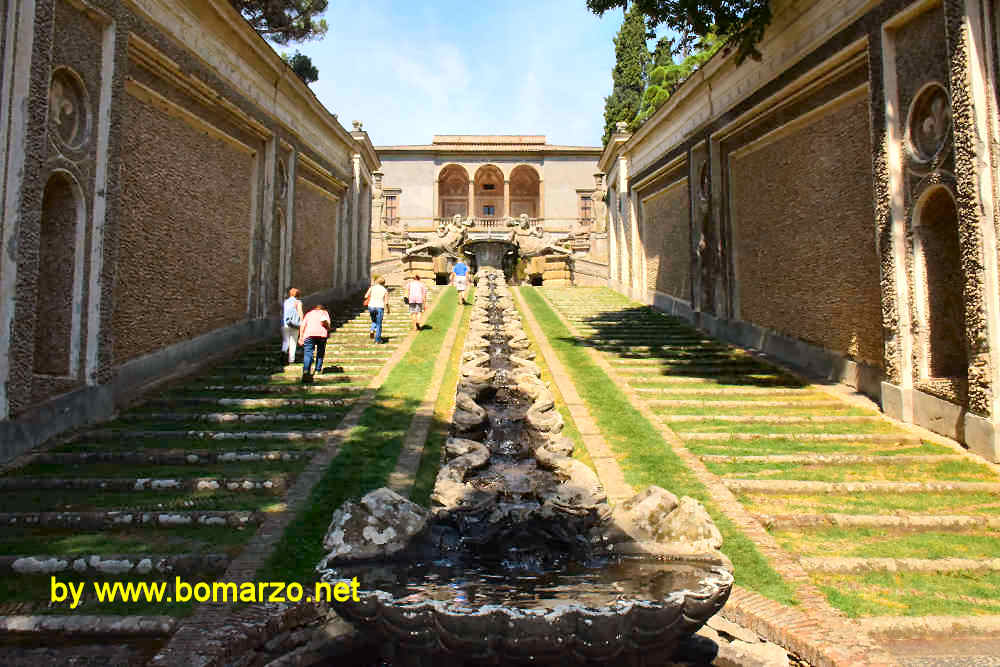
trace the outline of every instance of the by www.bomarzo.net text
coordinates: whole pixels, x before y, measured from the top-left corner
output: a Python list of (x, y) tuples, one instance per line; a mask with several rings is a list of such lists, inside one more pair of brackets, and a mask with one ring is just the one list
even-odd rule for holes
[(359, 583), (357, 577), (335, 583), (317, 582), (312, 585), (311, 594), (307, 594), (305, 588), (297, 582), (188, 582), (176, 576), (174, 581), (143, 581), (133, 582), (111, 581), (60, 581), (53, 575), (50, 581), (50, 603), (69, 603), (71, 609), (75, 609), (90, 593), (98, 603), (155, 603), (192, 602), (233, 603), (336, 602), (359, 601), (358, 592)]

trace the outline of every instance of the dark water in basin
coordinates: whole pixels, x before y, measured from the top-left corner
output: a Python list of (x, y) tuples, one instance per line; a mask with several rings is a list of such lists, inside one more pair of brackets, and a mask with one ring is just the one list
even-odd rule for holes
[(444, 603), (454, 611), (472, 611), (481, 607), (495, 605), (523, 610), (544, 611), (569, 604), (590, 609), (606, 608), (641, 600), (655, 603), (688, 593), (715, 590), (706, 580), (715, 580), (719, 572), (698, 564), (633, 557), (615, 561), (586, 565), (569, 563), (557, 571), (527, 571), (522, 561), (515, 570), (504, 568), (503, 564), (469, 561), (455, 563), (443, 560), (412, 563), (380, 563), (334, 568), (323, 575), (326, 581), (357, 577), (362, 591), (382, 590), (393, 597), (398, 605), (432, 600)]

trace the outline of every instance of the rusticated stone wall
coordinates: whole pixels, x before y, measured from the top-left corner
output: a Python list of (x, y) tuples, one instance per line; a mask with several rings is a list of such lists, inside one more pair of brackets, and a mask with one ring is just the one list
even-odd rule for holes
[(646, 284), (648, 289), (658, 291), (686, 301), (690, 299), (691, 280), (690, 271), (690, 234), (688, 182), (686, 177), (668, 185), (641, 204), (647, 269)]
[(339, 203), (330, 193), (310, 179), (298, 178), (295, 189), (295, 221), (292, 255), (295, 259), (292, 268), (292, 283), (306, 296), (327, 287), (333, 279), (338, 250), (337, 241), (338, 236), (337, 215)]
[(730, 160), (734, 249), (741, 318), (876, 366), (882, 365), (882, 346), (878, 262), (874, 243), (870, 140), (867, 98), (860, 96), (777, 138), (734, 157)]
[(247, 267), (249, 259), (254, 158), (224, 141), (209, 136), (129, 95), (124, 102), (122, 209), (114, 310), (115, 359), (118, 363), (247, 318)]

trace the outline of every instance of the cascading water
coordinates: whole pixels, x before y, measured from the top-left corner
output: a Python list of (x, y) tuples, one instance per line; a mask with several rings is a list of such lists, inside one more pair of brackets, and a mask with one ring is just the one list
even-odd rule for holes
[(338, 606), (338, 611), (361, 627), (369, 627), (399, 647), (397, 662), (505, 663), (568, 664), (578, 661), (607, 661), (625, 656), (637, 664), (663, 658), (680, 638), (695, 631), (726, 602), (732, 585), (731, 565), (718, 551), (722, 539), (699, 504), (653, 487), (612, 512), (599, 481), (589, 467), (570, 457), (573, 443), (560, 434), (563, 424), (550, 391), (545, 387), (502, 274), (488, 270), (477, 294), (463, 357), (452, 430), (432, 496), (434, 507), (429, 513), (382, 488), (356, 504), (346, 504), (334, 516), (325, 544), (332, 551), (318, 568), (327, 582), (357, 577), (363, 590), (359, 601)]

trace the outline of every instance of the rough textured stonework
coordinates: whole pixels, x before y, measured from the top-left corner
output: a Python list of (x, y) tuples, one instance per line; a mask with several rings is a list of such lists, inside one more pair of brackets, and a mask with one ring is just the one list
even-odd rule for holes
[(872, 193), (867, 100), (862, 98), (835, 109), (816, 121), (731, 162), (733, 225), (741, 318), (874, 365), (881, 365), (882, 355), (877, 258), (872, 237)]
[(116, 282), (114, 323), (116, 363), (242, 320), (246, 315), (251, 213), (251, 181), (254, 177), (254, 158), (128, 96), (124, 103), (122, 213)]
[(687, 179), (681, 179), (642, 204), (642, 213), (646, 240), (645, 244), (647, 272), (647, 288), (668, 294), (686, 301), (690, 299), (690, 242), (689, 201)]
[(295, 221), (292, 255), (292, 283), (306, 295), (328, 288), (332, 284), (337, 253), (337, 226), (336, 222), (338, 202), (318, 191), (317, 186), (299, 177), (295, 187)]
[(944, 4), (946, 20), (946, 34), (949, 54), (954, 154), (961, 263), (965, 277), (964, 288), (966, 339), (968, 349), (967, 404), (969, 411), (990, 416), (990, 404), (995, 387), (991, 386), (990, 378), (994, 361), (991, 357), (988, 343), (983, 238), (979, 228), (981, 211), (980, 201), (981, 183), (979, 173), (985, 153), (975, 122), (975, 110), (969, 83), (971, 79), (969, 45), (964, 2), (946, 0)]

